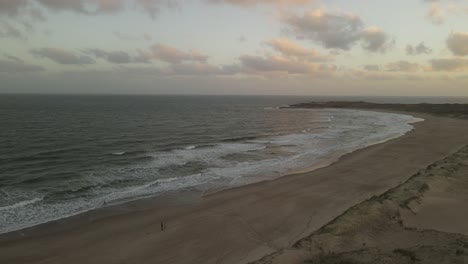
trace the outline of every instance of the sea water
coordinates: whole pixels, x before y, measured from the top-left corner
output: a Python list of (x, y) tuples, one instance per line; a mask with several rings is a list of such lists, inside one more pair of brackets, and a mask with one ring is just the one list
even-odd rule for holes
[(401, 136), (412, 129), (411, 123), (420, 120), (408, 115), (351, 110), (324, 109), (316, 110), (279, 108), (277, 106), (309, 101), (314, 99), (281, 97), (127, 96), (10, 96), (0, 96), (0, 234), (66, 217), (108, 205), (171, 192), (194, 190), (203, 193), (275, 178), (312, 167), (321, 160), (336, 154), (344, 154), (360, 148)]

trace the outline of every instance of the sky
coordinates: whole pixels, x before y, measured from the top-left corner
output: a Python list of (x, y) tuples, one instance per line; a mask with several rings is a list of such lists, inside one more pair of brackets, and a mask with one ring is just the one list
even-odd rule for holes
[(242, 95), (408, 96), (468, 96), (468, 0), (209, 0), (0, 0), (0, 93), (117, 94), (187, 94)]

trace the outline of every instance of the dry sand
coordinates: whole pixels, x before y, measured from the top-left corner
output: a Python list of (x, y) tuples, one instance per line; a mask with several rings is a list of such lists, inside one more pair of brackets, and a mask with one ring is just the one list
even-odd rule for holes
[(457, 152), (421, 170), (404, 183), (380, 195), (372, 198), (351, 208), (328, 224), (317, 231), (299, 241), (292, 247), (273, 253), (252, 264), (263, 264), (286, 263), (291, 264), (308, 263), (333, 264), (410, 263), (445, 264), (458, 263), (468, 263), (468, 212), (467, 208), (468, 180), (468, 145)]
[[(205, 197), (197, 203), (157, 207), (147, 210), (108, 217), (50, 234), (38, 235), (0, 242), (0, 263), (101, 263), (244, 263), (262, 258), (256, 263), (303, 263), (310, 260), (314, 263), (370, 263), (381, 257), (398, 259), (404, 263), (419, 260), (423, 254), (407, 249), (421, 245), (441, 243), (463, 261), (464, 247), (468, 248), (466, 236), (449, 234), (442, 231), (466, 232), (463, 220), (450, 230), (444, 229), (447, 222), (427, 221), (425, 217), (418, 217), (417, 213), (428, 214), (445, 203), (456, 204), (457, 195), (444, 196), (451, 187), (436, 188), (443, 179), (437, 176), (432, 184), (426, 184), (420, 171), (437, 162), (461, 153), (460, 149), (468, 142), (468, 121), (418, 114), (427, 121), (415, 124), (416, 129), (402, 137), (348, 154), (332, 165), (312, 172), (299, 174), (219, 192)], [(422, 247), (421, 251), (430, 257), (445, 248)], [(437, 229), (441, 231), (418, 231), (406, 227), (405, 224)], [(432, 165), (431, 169), (447, 171), (454, 169)], [(167, 227), (165, 231), (160, 230), (160, 220), (165, 219)], [(448, 211), (451, 217), (460, 216), (458, 210)], [(464, 166), (459, 156), (453, 167)], [(426, 191), (431, 194), (424, 198), (420, 195)], [(407, 187), (416, 177), (417, 183)], [(355, 262), (338, 262), (344, 259)], [(464, 178), (462, 173), (456, 177)]]

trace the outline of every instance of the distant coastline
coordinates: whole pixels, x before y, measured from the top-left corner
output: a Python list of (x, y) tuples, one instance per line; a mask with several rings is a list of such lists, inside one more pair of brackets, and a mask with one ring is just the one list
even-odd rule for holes
[(350, 109), (377, 110), (395, 112), (418, 113), (422, 113), (435, 115), (449, 117), (468, 119), (468, 104), (458, 103), (445, 103), (441, 104), (419, 103), (412, 104), (398, 103), (376, 103), (361, 101), (353, 102), (355, 101), (331, 101), (327, 102), (312, 102), (289, 105), (288, 108), (297, 108), (295, 109), (306, 108), (318, 109), (327, 108)]

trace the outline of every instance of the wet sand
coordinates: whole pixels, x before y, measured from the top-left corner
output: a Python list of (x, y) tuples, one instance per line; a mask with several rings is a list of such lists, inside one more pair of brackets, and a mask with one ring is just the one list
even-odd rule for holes
[[(212, 263), (245, 263), (261, 259), (258, 263), (303, 263), (327, 252), (340, 253), (365, 249), (374, 243), (372, 239), (387, 241), (395, 246), (387, 248), (390, 253), (411, 260), (412, 253), (408, 253), (395, 236), (402, 236), (400, 231), (405, 221), (410, 225), (422, 225), (422, 220), (403, 215), (398, 205), (398, 216), (395, 227), (381, 220), (375, 210), (366, 207), (355, 216), (354, 221), (344, 221), (344, 226), (354, 232), (365, 235), (367, 240), (343, 234), (336, 236), (329, 243), (314, 239), (317, 232), (324, 234), (324, 228), (340, 221), (349, 214), (350, 210), (370, 202), (381, 203), (368, 199), (382, 195), (390, 189), (399, 186), (422, 170), (456, 153), (468, 143), (468, 121), (422, 114), (413, 114), (427, 120), (413, 125), (416, 129), (402, 137), (347, 154), (330, 166), (310, 172), (286, 176), (278, 179), (227, 190), (205, 196), (199, 202), (168, 206), (162, 204), (146, 210), (105, 217), (49, 234), (47, 229), (54, 230), (50, 225), (44, 226), (42, 231), (33, 236), (4, 240), (0, 244), (0, 263)], [(373, 225), (386, 232), (377, 235), (365, 229)], [(414, 235), (404, 246), (410, 246), (422, 239)], [(401, 209), (408, 211), (419, 206), (407, 202)], [(429, 222), (424, 225), (436, 228), (441, 223)], [(165, 221), (166, 229), (161, 231), (160, 222)], [(367, 212), (376, 217), (362, 218)], [(434, 209), (419, 207), (420, 212)], [(370, 247), (369, 252), (378, 249)], [(455, 230), (463, 232), (461, 227)]]

